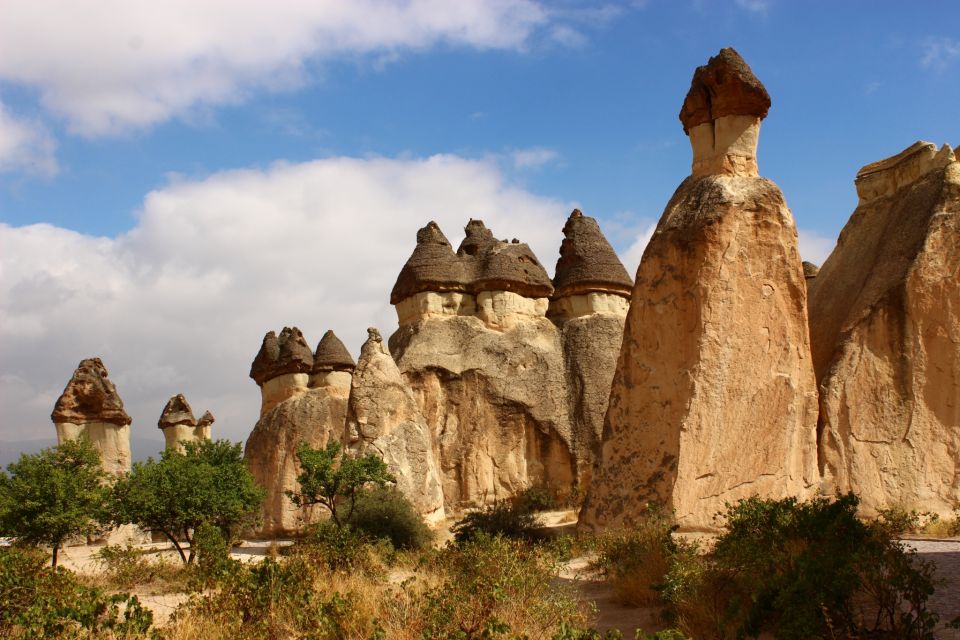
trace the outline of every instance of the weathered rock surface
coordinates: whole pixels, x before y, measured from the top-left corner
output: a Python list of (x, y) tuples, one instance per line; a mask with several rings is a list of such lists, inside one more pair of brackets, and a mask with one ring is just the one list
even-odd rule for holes
[(444, 518), (444, 500), (433, 452), (430, 431), (411, 390), (405, 382), (391, 355), (386, 349), (378, 331), (371, 327), (368, 339), (363, 345), (353, 378), (349, 401), (347, 424), (348, 442), (351, 450), (361, 455), (373, 451), (380, 455), (396, 478), (398, 487), (428, 521), (438, 521)]
[(836, 247), (810, 286), (810, 327), (814, 363), (820, 387), (820, 456), (825, 485), (829, 490), (858, 492), (865, 512), (895, 505), (947, 514), (960, 502), (960, 162), (947, 144), (939, 150), (931, 143), (917, 143), (896, 156), (864, 167), (857, 175), (858, 206), (841, 233)]
[[(288, 382), (286, 388), (272, 396), (264, 392), (262, 415), (247, 440), (244, 456), (255, 479), (266, 491), (260, 535), (269, 537), (293, 534), (309, 523), (317, 521), (324, 514), (319, 507), (296, 508), (284, 492), (298, 490), (296, 479), (300, 471), (296, 451), (301, 444), (324, 448), (330, 439), (343, 442), (344, 438), (353, 363), (352, 357), (332, 331), (326, 332), (317, 347), (315, 355), (311, 353), (299, 329), (293, 328), (282, 331), (280, 339), (275, 339), (273, 332), (268, 333), (255, 363), (266, 360), (265, 370), (274, 378), (262, 377), (261, 389), (269, 387), (274, 391), (281, 386), (275, 381)], [(303, 371), (309, 355), (310, 369)], [(288, 346), (281, 350), (280, 340), (285, 341)], [(285, 359), (291, 364), (275, 366)]]
[(313, 354), (299, 329), (285, 326), (278, 337), (272, 330), (265, 335), (262, 345), (251, 366), (250, 376), (261, 388), (261, 416), (267, 411), (281, 402), (302, 393), (307, 389), (311, 372), (313, 368)]
[[(581, 516), (581, 525), (590, 529), (632, 522), (641, 516), (648, 501), (658, 502), (675, 511), (679, 524), (688, 529), (713, 528), (715, 515), (726, 503), (754, 494), (771, 497), (806, 496), (817, 484), (815, 429), (816, 419), (816, 387), (809, 350), (805, 285), (793, 219), (776, 184), (750, 173), (747, 162), (723, 162), (695, 167), (694, 174), (679, 185), (644, 253), (637, 275), (605, 421), (602, 450)], [(745, 115), (758, 119), (765, 114), (763, 92), (753, 86), (749, 69), (728, 63), (727, 49), (696, 74), (691, 94), (698, 93), (698, 82), (707, 87), (713, 125), (724, 118)], [(694, 129), (712, 125), (698, 116), (683, 120), (698, 154)], [(718, 146), (713, 150), (722, 157), (728, 151)]]
[(176, 449), (182, 451), (186, 442), (193, 442), (211, 439), (211, 428), (214, 421), (213, 415), (207, 410), (199, 421), (194, 417), (192, 409), (183, 394), (177, 394), (169, 399), (163, 410), (157, 426), (163, 431), (166, 449)]
[(124, 410), (123, 403), (100, 358), (89, 358), (81, 361), (55, 405), (51, 418), (55, 424), (59, 443), (83, 436), (87, 438), (100, 454), (104, 469), (115, 476), (125, 473), (131, 468), (130, 435), (131, 418)]

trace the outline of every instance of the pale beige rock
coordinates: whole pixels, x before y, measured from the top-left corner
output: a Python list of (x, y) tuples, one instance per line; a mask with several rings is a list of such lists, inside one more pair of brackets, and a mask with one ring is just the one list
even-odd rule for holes
[(444, 518), (444, 500), (432, 448), (430, 432), (411, 389), (407, 386), (391, 355), (386, 349), (378, 331), (371, 327), (368, 339), (363, 345), (354, 374), (350, 394), (347, 424), (348, 442), (351, 451), (359, 455), (374, 452), (380, 455), (396, 478), (398, 489), (411, 500), (418, 512), (429, 522), (438, 522)]
[(418, 321), (440, 316), (471, 316), (476, 314), (476, 297), (471, 294), (456, 292), (435, 292), (425, 291), (413, 295), (399, 301), (395, 306), (400, 325), (412, 324)]
[(756, 156), (760, 125), (760, 119), (752, 116), (742, 116), (736, 115), (720, 117), (716, 121), (700, 124), (690, 129), (689, 136), (693, 154), (691, 175), (696, 176), (715, 174), (724, 174), (748, 177), (759, 175)]
[(279, 375), (271, 379), (266, 380), (261, 386), (261, 417), (279, 404), (287, 400), (298, 396), (306, 392), (310, 385), (311, 373), (288, 373)]
[[(810, 495), (818, 483), (815, 432), (817, 400), (807, 327), (806, 288), (793, 219), (779, 189), (771, 181), (751, 175), (735, 162), (719, 162), (705, 168), (711, 174), (690, 176), (682, 183), (667, 206), (639, 266), (605, 421), (601, 453), (581, 515), (581, 526), (592, 529), (632, 523), (643, 515), (647, 502), (657, 502), (674, 512), (679, 524), (686, 529), (712, 529), (725, 504), (755, 494), (773, 498)], [(761, 119), (766, 113), (767, 93), (735, 52), (727, 50), (697, 71), (681, 117), (692, 138), (705, 119), (714, 122), (742, 114)], [(728, 120), (729, 139), (741, 140), (750, 127), (737, 137), (737, 119)], [(742, 81), (731, 82), (725, 68), (734, 68)], [(722, 95), (728, 89), (738, 92), (730, 97)]]
[(130, 471), (132, 459), (130, 447), (130, 427), (131, 419), (124, 410), (123, 403), (100, 358), (89, 358), (81, 361), (56, 403), (51, 416), (56, 428), (59, 443), (85, 436), (99, 453), (105, 471), (113, 475), (120, 475)]
[(178, 394), (169, 399), (158, 422), (158, 427), (162, 430), (165, 440), (165, 447), (183, 452), (187, 442), (197, 442), (210, 439), (211, 427), (214, 421), (214, 417), (209, 411), (205, 412), (199, 421), (194, 417), (192, 409), (183, 394)]
[(476, 295), (476, 316), (490, 329), (505, 330), (529, 319), (545, 317), (549, 302), (548, 298), (529, 298), (510, 291), (484, 291)]
[(323, 384), (318, 384), (275, 405), (261, 416), (246, 442), (244, 456), (248, 466), (257, 482), (266, 489), (266, 497), (263, 507), (263, 524), (258, 534), (265, 537), (273, 537), (291, 535), (301, 531), (304, 525), (319, 520), (325, 514), (320, 506), (297, 509), (285, 494), (286, 490), (297, 491), (299, 487), (296, 479), (300, 471), (296, 451), (302, 443), (316, 448), (323, 447), (332, 439), (343, 442), (351, 377), (348, 372), (334, 371), (325, 375)]
[(562, 322), (570, 319), (597, 314), (601, 314), (625, 317), (629, 306), (629, 300), (620, 295), (602, 292), (592, 292), (585, 294), (566, 296), (551, 301), (548, 315), (553, 321)]
[(810, 325), (815, 367), (820, 385), (820, 457), (826, 491), (857, 491), (866, 515), (891, 505), (949, 515), (960, 501), (960, 231), (960, 165), (951, 147), (919, 142), (894, 157), (865, 167), (856, 177), (860, 203), (840, 235), (837, 246), (810, 285)]
[(575, 475), (562, 346), (557, 328), (548, 319), (532, 313), (503, 328), (492, 328), (476, 317), (443, 316), (400, 327), (390, 339), (391, 350), (429, 425), (447, 507), (452, 511), (512, 496), (532, 485), (547, 485), (559, 493), (569, 493)]

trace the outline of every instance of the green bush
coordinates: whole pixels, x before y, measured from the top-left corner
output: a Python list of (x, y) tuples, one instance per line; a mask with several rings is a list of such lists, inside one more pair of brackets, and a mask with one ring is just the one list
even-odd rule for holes
[(456, 542), (461, 543), (472, 539), (479, 534), (484, 534), (488, 536), (502, 536), (507, 538), (531, 540), (537, 538), (538, 520), (523, 504), (516, 504), (507, 500), (501, 500), (469, 513), (450, 528)]
[(658, 602), (665, 578), (679, 548), (672, 536), (677, 527), (657, 505), (649, 504), (644, 516), (634, 528), (608, 531), (595, 540), (597, 555), (591, 565), (595, 570), (600, 570), (611, 584), (616, 598), (620, 603), (634, 606)]
[(37, 550), (0, 547), (0, 637), (21, 639), (74, 637), (83, 632), (93, 635), (109, 633), (131, 637), (145, 634), (152, 626), (152, 613), (141, 606), (137, 598), (125, 594), (107, 595), (98, 589), (82, 585), (71, 572), (62, 568), (46, 567), (46, 556)]
[(819, 497), (803, 503), (791, 498), (781, 500), (745, 499), (727, 509), (725, 529), (708, 557), (679, 556), (666, 576), (663, 594), (680, 626), (694, 637), (734, 638), (768, 633), (787, 640), (820, 637), (930, 638), (938, 617), (926, 609), (926, 600), (934, 591), (933, 567), (890, 538), (891, 530), (883, 523), (864, 523), (855, 516), (859, 500), (852, 493), (833, 500)]
[(534, 512), (549, 511), (558, 509), (560, 505), (556, 495), (550, 488), (544, 485), (534, 485), (519, 493), (514, 499), (514, 503), (522, 509), (532, 513)]
[(427, 547), (432, 540), (433, 536), (423, 519), (415, 510), (411, 502), (397, 488), (385, 487), (377, 487), (359, 492), (356, 498), (352, 515), (345, 521), (356, 530), (374, 538), (389, 540), (395, 549), (421, 549)]
[(377, 558), (378, 550), (374, 547), (375, 540), (365, 533), (347, 524), (337, 525), (331, 521), (325, 521), (309, 526), (307, 533), (293, 549), (294, 555), (306, 557), (330, 569), (339, 570), (364, 571), (368, 572), (376, 570), (379, 565)]

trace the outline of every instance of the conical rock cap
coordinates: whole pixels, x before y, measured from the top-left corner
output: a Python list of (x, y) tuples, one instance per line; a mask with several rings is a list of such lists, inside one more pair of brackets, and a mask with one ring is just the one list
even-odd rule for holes
[(158, 423), (160, 429), (181, 425), (197, 426), (197, 421), (189, 404), (183, 394), (177, 394), (169, 399), (164, 408)]
[(570, 215), (563, 229), (565, 238), (561, 245), (553, 282), (556, 298), (596, 291), (612, 292), (630, 298), (633, 286), (633, 282), (616, 253), (603, 234), (595, 218), (583, 215), (579, 209), (575, 209)]
[(698, 67), (695, 71), (692, 81), (679, 115), (685, 132), (701, 124), (713, 121), (721, 117), (734, 115), (753, 116), (762, 119), (766, 117), (771, 104), (770, 96), (763, 85), (737, 51), (732, 48), (722, 48), (718, 54), (710, 59), (707, 65)]
[(324, 371), (343, 370), (353, 371), (355, 367), (355, 362), (342, 341), (336, 336), (332, 330), (327, 330), (318, 344), (315, 352), (312, 372), (316, 373)]
[(301, 332), (297, 327), (284, 327), (278, 337), (272, 330), (265, 335), (261, 348), (251, 366), (250, 375), (260, 386), (269, 380), (285, 374), (294, 373), (309, 373), (313, 365), (313, 353), (308, 345)]
[(84, 424), (92, 422), (100, 422), (119, 425), (128, 425), (133, 421), (124, 409), (123, 403), (114, 385), (109, 379), (109, 375), (100, 358), (89, 358), (81, 361), (57, 402), (51, 416), (54, 423), (59, 424), (65, 423)]

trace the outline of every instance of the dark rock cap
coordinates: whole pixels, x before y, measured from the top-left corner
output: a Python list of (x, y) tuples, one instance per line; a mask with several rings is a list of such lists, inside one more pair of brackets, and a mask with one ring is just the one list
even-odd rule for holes
[(555, 289), (554, 298), (596, 291), (615, 293), (629, 299), (632, 293), (633, 282), (616, 253), (603, 234), (595, 218), (583, 215), (579, 209), (574, 209), (563, 228), (564, 238), (560, 248), (560, 257), (557, 262), (553, 284)]
[(491, 231), (486, 227), (482, 220), (476, 220), (471, 218), (468, 222), (464, 229), (465, 233), (465, 238), (461, 243), (457, 251), (457, 255), (461, 257), (468, 256), (478, 257), (488, 252), (498, 241), (493, 235)]
[(191, 426), (196, 426), (197, 422), (190, 406), (183, 394), (177, 394), (169, 399), (164, 408), (158, 423), (159, 428), (163, 429), (183, 424)]
[(804, 275), (806, 279), (814, 278), (818, 275), (819, 271), (819, 267), (815, 264), (811, 262), (807, 261), (803, 261), (802, 264)]
[(265, 335), (261, 348), (251, 365), (250, 376), (259, 386), (269, 380), (285, 374), (294, 373), (309, 373), (313, 365), (313, 354), (299, 329), (295, 327), (284, 327), (278, 338), (272, 330)]
[(733, 48), (722, 48), (718, 54), (710, 59), (707, 65), (698, 67), (695, 72), (679, 116), (686, 133), (693, 127), (729, 115), (755, 116), (761, 119), (765, 118), (771, 105), (770, 96), (744, 60)]
[(315, 352), (312, 373), (337, 370), (350, 371), (355, 370), (355, 363), (345, 346), (332, 330), (327, 330), (318, 344)]
[(468, 291), (472, 293), (500, 290), (511, 291), (527, 297), (549, 297), (553, 291), (553, 286), (544, 269), (529, 246), (516, 240), (509, 242), (497, 240), (481, 220), (471, 219), (465, 227), (465, 237), (456, 253), (464, 262), (471, 277)]
[(396, 304), (410, 296), (423, 291), (465, 291), (469, 282), (465, 267), (454, 252), (451, 245), (436, 223), (432, 221), (417, 232), (417, 245), (398, 276), (391, 293), (391, 304)]
[(101, 422), (123, 426), (131, 424), (132, 420), (124, 410), (123, 403), (114, 385), (109, 379), (107, 370), (99, 358), (89, 358), (81, 361), (57, 402), (51, 416), (54, 423), (65, 423), (84, 424), (92, 422)]
[(204, 413), (198, 421), (197, 426), (203, 427), (212, 425), (216, 421), (213, 415), (209, 410), (204, 412)]

